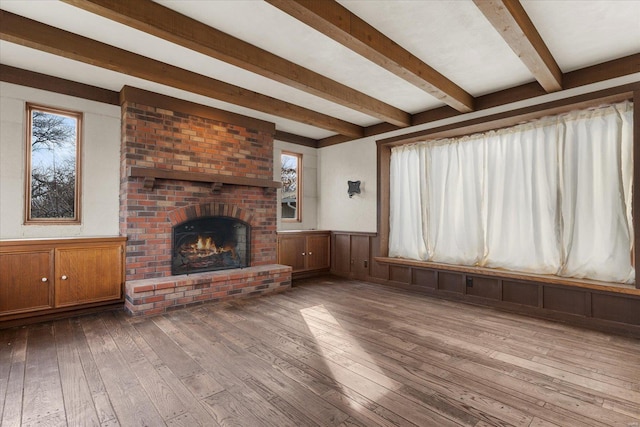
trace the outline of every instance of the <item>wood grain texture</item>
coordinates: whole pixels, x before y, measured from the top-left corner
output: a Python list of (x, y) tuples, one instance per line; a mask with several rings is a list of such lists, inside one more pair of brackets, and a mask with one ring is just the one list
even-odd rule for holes
[(216, 173), (204, 173), (144, 167), (131, 167), (128, 173), (129, 177), (141, 177), (158, 179), (179, 180), (202, 182), (216, 183), (234, 185), (252, 186), (264, 188), (279, 188), (283, 185), (278, 181), (255, 178), (249, 178), (242, 176), (229, 176)]
[(3, 403), (2, 415), (0, 417), (0, 425), (19, 425), (22, 416), (24, 380), (26, 360), (27, 338), (27, 329), (19, 329), (21, 330), (6, 331), (2, 333), (3, 339), (1, 343), (3, 356), (1, 360), (4, 366), (2, 370), (3, 376), (3, 386), (1, 395)]
[(548, 92), (562, 90), (562, 72), (537, 30), (519, 1), (515, 0), (473, 0), (476, 5), (529, 70), (544, 89)]
[(119, 96), (118, 92), (57, 77), (31, 71), (3, 64), (0, 64), (0, 81), (6, 82), (18, 85), (36, 88), (53, 92), (91, 100), (112, 105), (119, 105)]
[(57, 307), (109, 300), (117, 300), (122, 298), (124, 262), (122, 245), (107, 245), (103, 247), (99, 246), (67, 248), (57, 248), (55, 252), (55, 303)]
[(72, 328), (70, 322), (57, 322), (55, 326), (56, 350), (59, 362), (58, 366), (60, 375), (67, 420), (67, 425), (81, 427), (88, 426), (100, 426), (100, 422), (93, 402), (86, 377), (83, 372), (82, 363), (74, 340)]
[(292, 291), (267, 297), (199, 306), (148, 319), (129, 318), (122, 313), (108, 313), (0, 331), (0, 398), (3, 402), (2, 425), (40, 425), (269, 426), (525, 426), (529, 427), (578, 426), (633, 426), (640, 417), (640, 340), (596, 332), (461, 303), (437, 299), (394, 288), (328, 276), (298, 281)]
[(29, 329), (24, 380), (22, 414), (21, 425), (26, 426), (37, 425), (60, 426), (67, 425), (67, 421), (62, 392), (61, 377), (55, 348), (56, 344), (52, 324), (41, 324)]
[(37, 251), (27, 251), (23, 250), (9, 251), (0, 253), (0, 294), (0, 315), (33, 311), (53, 307), (53, 286), (54, 280), (52, 268), (53, 252), (48, 249)]

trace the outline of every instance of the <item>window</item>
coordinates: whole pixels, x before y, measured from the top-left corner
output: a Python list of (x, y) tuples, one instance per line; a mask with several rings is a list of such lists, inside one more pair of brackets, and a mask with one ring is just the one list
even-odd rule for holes
[(79, 176), (80, 142), (82, 113), (73, 112), (27, 104), (26, 204), (25, 209), (26, 223), (80, 223), (79, 198), (80, 187)]
[(631, 207), (632, 185), (633, 106), (629, 102), (546, 118), (509, 128), (461, 138), (420, 143), (392, 148), (390, 167), (389, 255), (450, 264), (468, 265), (632, 284), (636, 276), (632, 260), (634, 234)]
[(281, 174), (282, 188), (281, 211), (281, 218), (286, 221), (299, 222), (302, 220), (301, 212), (302, 164), (302, 155), (297, 153), (283, 152), (281, 155)]

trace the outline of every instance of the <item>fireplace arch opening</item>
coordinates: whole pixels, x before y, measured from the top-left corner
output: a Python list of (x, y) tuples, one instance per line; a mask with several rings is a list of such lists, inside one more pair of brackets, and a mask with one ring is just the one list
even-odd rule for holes
[(236, 218), (221, 216), (209, 216), (188, 220), (174, 226), (172, 230), (172, 241), (171, 270), (173, 275), (228, 269), (250, 267), (250, 234), (251, 228), (249, 224)]

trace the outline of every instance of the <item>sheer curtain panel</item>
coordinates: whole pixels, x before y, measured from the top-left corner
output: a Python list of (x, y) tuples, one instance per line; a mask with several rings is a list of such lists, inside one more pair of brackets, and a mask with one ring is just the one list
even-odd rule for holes
[(632, 104), (628, 102), (539, 120), (510, 128), (462, 138), (419, 143), (391, 149), (389, 256), (455, 264), (500, 268), (509, 270), (617, 282), (634, 283), (635, 272), (631, 257), (633, 234), (631, 207), (633, 166), (632, 161)]
[(626, 103), (599, 109), (563, 116), (562, 183), (561, 187), (562, 203), (564, 264), (560, 273), (563, 276), (586, 278), (618, 282), (633, 282), (635, 277), (631, 259), (633, 228), (631, 219), (632, 147), (632, 107)]
[[(425, 193), (427, 189), (424, 185), (425, 169), (425, 147), (416, 145), (395, 147), (390, 166), (390, 192), (391, 196), (390, 219), (389, 256), (423, 260), (428, 260), (429, 258), (423, 232), (427, 230), (422, 226), (426, 216), (425, 211), (428, 205)], [(401, 197), (394, 197), (394, 195), (401, 195)]]
[(424, 180), (427, 188), (428, 203), (426, 229), (421, 232), (427, 237), (430, 260), (452, 264), (473, 265), (479, 262), (483, 256), (484, 241), (482, 223), (483, 164), (485, 147), (482, 140), (472, 139), (459, 141), (447, 141), (426, 147), (428, 169)]
[(557, 127), (554, 123), (529, 124), (506, 130), (487, 133), (485, 140), (487, 150), (485, 174), (486, 212), (484, 216), (484, 230), (486, 237), (485, 255), (480, 265), (489, 267), (542, 274), (557, 274), (561, 264), (558, 225), (558, 148)]

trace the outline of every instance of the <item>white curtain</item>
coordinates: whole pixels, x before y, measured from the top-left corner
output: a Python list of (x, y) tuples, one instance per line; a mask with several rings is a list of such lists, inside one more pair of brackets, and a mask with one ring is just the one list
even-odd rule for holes
[(487, 152), (485, 169), (487, 210), (485, 216), (486, 248), (482, 266), (543, 274), (557, 274), (561, 263), (561, 254), (557, 229), (558, 217), (558, 145), (555, 122), (535, 126), (531, 124), (504, 131), (487, 133), (485, 140)]
[(632, 103), (623, 103), (540, 120), (511, 128), (454, 140), (435, 141), (394, 148), (391, 157), (390, 219), (389, 256), (464, 265), (473, 265), (544, 274), (631, 283), (636, 279), (631, 257), (633, 234), (631, 213), (632, 175)]
[(632, 109), (628, 103), (614, 106), (563, 117), (564, 125), (562, 159), (562, 216), (564, 223), (562, 236), (565, 261), (560, 273), (564, 276), (599, 279), (607, 281), (632, 282), (635, 276), (631, 261), (633, 230), (631, 219), (632, 145)]
[(482, 226), (482, 186), (481, 174), (484, 157), (484, 147), (481, 140), (470, 139), (456, 142), (444, 141), (426, 149), (428, 169), (426, 176), (426, 186), (428, 190), (427, 228), (421, 232), (427, 236), (428, 247), (431, 261), (453, 264), (473, 265), (480, 261), (483, 253), (484, 242)]
[(404, 197), (393, 199), (392, 195), (390, 214), (390, 228), (395, 231), (389, 235), (389, 256), (398, 257), (426, 260), (429, 258), (423, 232), (427, 231), (423, 224), (426, 209), (428, 204), (425, 195), (426, 189), (423, 184), (425, 173), (424, 147), (411, 145), (398, 147), (394, 151), (390, 168), (390, 194), (402, 193)]

